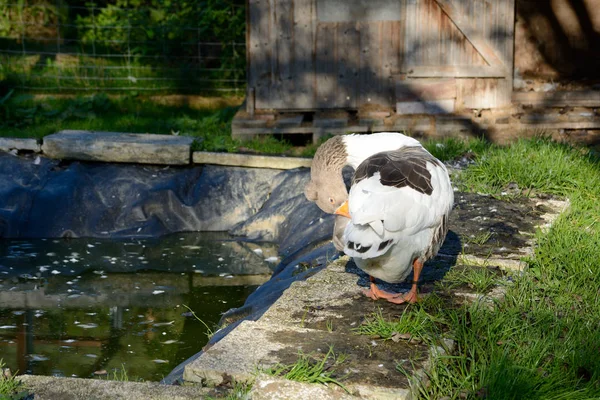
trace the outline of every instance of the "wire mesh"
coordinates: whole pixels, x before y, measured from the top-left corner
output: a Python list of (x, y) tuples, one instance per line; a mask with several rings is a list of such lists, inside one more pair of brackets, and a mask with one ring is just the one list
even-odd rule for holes
[(245, 10), (243, 1), (189, 0), (180, 1), (156, 0), (122, 0), (90, 2), (58, 0), (0, 1), (0, 82), (3, 86), (40, 92), (129, 92), (133, 91), (177, 93), (228, 92), (244, 91), (245, 85)]

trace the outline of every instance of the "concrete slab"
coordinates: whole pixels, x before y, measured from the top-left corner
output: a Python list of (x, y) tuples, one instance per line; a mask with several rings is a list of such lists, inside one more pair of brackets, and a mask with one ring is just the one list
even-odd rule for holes
[(76, 130), (64, 130), (55, 134), (45, 137), (42, 147), (43, 152), (49, 157), (59, 159), (71, 159), (91, 161), (116, 162), (154, 164), (179, 165), (190, 164), (191, 146), (194, 139), (190, 137), (167, 135), (139, 134), (112, 132), (100, 132)]
[(0, 137), (0, 150), (9, 151), (13, 150), (26, 151), (41, 152), (41, 146), (38, 140), (34, 139), (12, 138), (4, 138)]
[(208, 389), (195, 386), (171, 386), (148, 382), (143, 383), (137, 382), (127, 382), (93, 379), (63, 378), (44, 376), (23, 375), (18, 377), (25, 385), (29, 392), (34, 394), (35, 400), (77, 400), (84, 399), (107, 400), (178, 400), (203, 399), (207, 397)]
[[(261, 368), (266, 368), (279, 364), (288, 365), (293, 363), (299, 358), (299, 352), (322, 359), (331, 347), (337, 356), (343, 355), (345, 359), (340, 365), (339, 377), (343, 376), (343, 383), (351, 395), (367, 399), (407, 399), (410, 392), (410, 384), (405, 376), (397, 371), (396, 367), (399, 362), (408, 361), (402, 365), (409, 370), (421, 368), (421, 362), (409, 363), (409, 359), (427, 359), (428, 349), (424, 344), (403, 342), (373, 342), (372, 338), (357, 334), (352, 330), (361, 324), (362, 319), (384, 306), (365, 300), (356, 282), (357, 276), (344, 271), (349, 257), (343, 257), (305, 281), (295, 282), (258, 321), (244, 321), (230, 333), (185, 368), (184, 380), (208, 386), (218, 386), (229, 380), (248, 382), (253, 380)], [(298, 393), (288, 391), (286, 398), (301, 398)], [(329, 398), (337, 398), (330, 391)]]
[(202, 164), (210, 164), (234, 166), (257, 168), (286, 169), (291, 169), (303, 167), (310, 168), (313, 159), (306, 158), (254, 155), (231, 153), (201, 152), (193, 152), (193, 163)]

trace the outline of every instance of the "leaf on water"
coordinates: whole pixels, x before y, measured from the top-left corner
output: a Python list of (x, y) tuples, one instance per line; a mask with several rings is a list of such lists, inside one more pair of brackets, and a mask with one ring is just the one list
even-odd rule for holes
[(154, 295), (161, 294), (165, 292), (164, 290), (155, 290), (151, 293)]
[(82, 328), (85, 329), (90, 329), (97, 328), (98, 326), (97, 324), (93, 323), (90, 323), (86, 324), (78, 324), (77, 326)]
[(168, 360), (156, 359), (155, 360), (151, 360), (155, 363), (160, 364), (165, 363), (169, 363), (169, 361)]

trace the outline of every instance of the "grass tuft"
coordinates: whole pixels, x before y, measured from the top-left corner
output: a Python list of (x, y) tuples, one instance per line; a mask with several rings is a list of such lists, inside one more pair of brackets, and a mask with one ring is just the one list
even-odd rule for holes
[(29, 393), (22, 382), (5, 369), (5, 365), (2, 359), (0, 359), (0, 399), (16, 400), (28, 397)]
[(498, 279), (496, 275), (486, 267), (463, 267), (455, 266), (445, 275), (443, 282), (443, 286), (450, 289), (462, 286), (468, 286), (478, 293), (485, 294), (492, 288), (498, 284)]
[[(279, 364), (264, 371), (266, 374), (300, 382), (309, 383), (316, 383), (325, 385), (334, 384), (348, 392), (344, 385), (339, 380), (335, 378), (336, 372), (336, 367), (345, 361), (344, 355), (335, 355), (332, 347), (330, 347), (327, 353), (323, 356), (312, 356), (299, 352), (298, 359), (295, 363), (287, 365)], [(329, 361), (331, 357), (332, 362)]]
[(383, 315), (381, 309), (366, 318), (364, 322), (354, 330), (357, 334), (372, 336), (376, 336), (384, 340), (388, 340), (392, 339), (398, 335), (410, 335), (411, 338), (427, 339), (427, 335), (433, 332), (436, 328), (435, 323), (439, 320), (427, 312), (424, 307), (418, 305), (404, 308), (401, 315), (398, 319), (390, 320), (386, 319)]

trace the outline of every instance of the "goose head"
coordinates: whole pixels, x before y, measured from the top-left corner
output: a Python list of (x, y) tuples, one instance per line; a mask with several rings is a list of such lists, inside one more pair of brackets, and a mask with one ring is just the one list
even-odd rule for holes
[(333, 214), (348, 198), (348, 194), (342, 173), (343, 168), (347, 162), (347, 155), (346, 146), (341, 136), (337, 136), (330, 139), (320, 146), (315, 154), (311, 167), (311, 180), (306, 186), (304, 192), (307, 199), (316, 203), (319, 208), (326, 213)]

